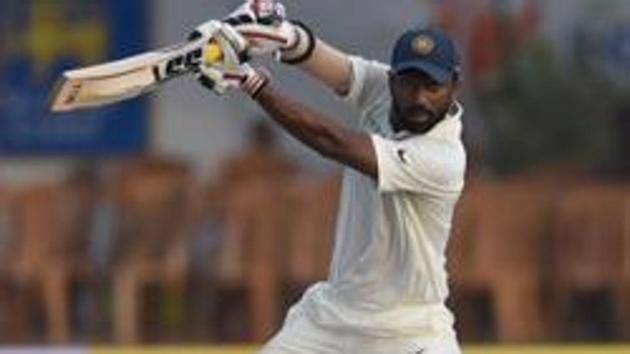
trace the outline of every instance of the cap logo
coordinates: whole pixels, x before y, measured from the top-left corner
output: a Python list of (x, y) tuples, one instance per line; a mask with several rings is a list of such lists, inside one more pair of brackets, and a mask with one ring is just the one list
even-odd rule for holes
[(421, 35), (417, 37), (412, 41), (412, 48), (415, 53), (422, 56), (425, 56), (429, 54), (434, 50), (435, 46), (435, 41), (430, 37), (425, 35)]

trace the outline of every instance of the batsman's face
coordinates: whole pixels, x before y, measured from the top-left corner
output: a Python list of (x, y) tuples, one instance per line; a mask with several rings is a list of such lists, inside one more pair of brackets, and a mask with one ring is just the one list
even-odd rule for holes
[(390, 87), (392, 100), (391, 122), (395, 131), (406, 130), (415, 133), (425, 133), (445, 117), (455, 98), (455, 93), (457, 85), (453, 79), (445, 83), (439, 83), (423, 71), (410, 70), (399, 73), (390, 73)]

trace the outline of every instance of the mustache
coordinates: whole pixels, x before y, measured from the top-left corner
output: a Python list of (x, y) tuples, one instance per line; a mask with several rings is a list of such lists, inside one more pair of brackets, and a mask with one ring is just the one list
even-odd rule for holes
[(408, 117), (422, 117), (424, 121), (429, 121), (435, 119), (437, 115), (436, 111), (427, 107), (421, 106), (412, 106), (402, 110), (402, 115)]
[(395, 131), (406, 130), (412, 132), (421, 134), (425, 133), (429, 130), (439, 121), (440, 113), (439, 111), (427, 107), (423, 105), (409, 105), (406, 107), (402, 107), (394, 104), (392, 114), (390, 118), (392, 121), (392, 126)]

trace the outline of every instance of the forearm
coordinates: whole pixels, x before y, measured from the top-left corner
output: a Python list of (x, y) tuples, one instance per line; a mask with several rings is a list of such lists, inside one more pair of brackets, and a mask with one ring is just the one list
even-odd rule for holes
[(316, 37), (310, 28), (300, 22), (293, 22), (293, 28), (296, 39), (292, 45), (282, 50), (282, 61), (295, 65), (313, 77), (321, 81), (336, 92), (337, 94), (344, 95), (349, 91), (352, 81), (352, 67), (349, 55)]
[(347, 54), (333, 47), (327, 43), (318, 39), (311, 57), (304, 62), (298, 65), (298, 67), (313, 77), (321, 81), (340, 95), (346, 95), (349, 91), (352, 79), (352, 69), (350, 60)]
[(370, 136), (366, 133), (350, 130), (335, 121), (283, 94), (280, 90), (270, 83), (265, 86), (258, 94), (255, 99), (267, 113), (293, 136), (315, 150), (322, 155), (354, 168), (370, 176), (375, 177), (377, 172), (375, 155)]
[(307, 145), (327, 157), (332, 157), (340, 154), (348, 134), (347, 129), (331, 119), (286, 96), (277, 88), (273, 85), (269, 84), (261, 91), (256, 100), (262, 107), (274, 120), (285, 128), (288, 132)]

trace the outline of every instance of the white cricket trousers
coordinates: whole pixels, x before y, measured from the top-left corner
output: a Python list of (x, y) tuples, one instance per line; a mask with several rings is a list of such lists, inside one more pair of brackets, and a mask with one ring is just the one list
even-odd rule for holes
[(259, 354), (462, 354), (454, 335), (441, 338), (416, 337), (384, 338), (377, 338), (359, 334), (324, 328), (311, 321), (300, 309), (295, 308), (289, 312), (282, 328), (263, 348)]

